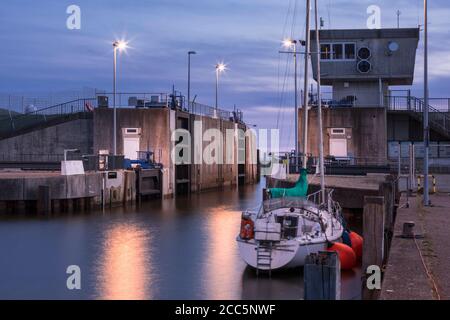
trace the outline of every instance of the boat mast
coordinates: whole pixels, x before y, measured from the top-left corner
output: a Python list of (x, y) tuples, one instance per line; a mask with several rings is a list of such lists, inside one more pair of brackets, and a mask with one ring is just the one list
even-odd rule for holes
[(310, 50), (310, 0), (306, 0), (306, 23), (305, 46), (305, 63), (304, 70), (305, 68), (304, 79), (303, 106), (303, 153), (302, 168), (305, 169), (307, 168), (307, 159), (308, 141), (307, 137), (308, 133), (308, 74)]
[(326, 199), (325, 186), (325, 182), (324, 159), (323, 134), (322, 112), (321, 91), (321, 65), (320, 67), (321, 59), (321, 53), (319, 35), (318, 10), (318, 0), (315, 0), (315, 33), (317, 65), (317, 90), (318, 112), (317, 116), (318, 120), (319, 140), (319, 162), (320, 178), (322, 198), (323, 203)]

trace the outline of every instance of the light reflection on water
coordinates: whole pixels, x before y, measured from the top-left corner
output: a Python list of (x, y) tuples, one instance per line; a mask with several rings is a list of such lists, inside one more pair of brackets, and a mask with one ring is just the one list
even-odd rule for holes
[(243, 265), (238, 253), (238, 248), (235, 240), (237, 233), (236, 227), (241, 220), (235, 218), (240, 216), (240, 212), (227, 209), (223, 207), (218, 207), (211, 211), (211, 217), (205, 225), (207, 237), (207, 249), (205, 253), (208, 255), (208, 260), (203, 266), (205, 277), (203, 280), (206, 290), (206, 295), (211, 299), (228, 299), (232, 298), (239, 299), (239, 285), (241, 281), (238, 274)]
[(96, 272), (98, 275), (98, 283), (100, 295), (99, 299), (142, 299), (151, 298), (150, 288), (147, 284), (151, 282), (150, 278), (151, 256), (149, 252), (148, 244), (152, 242), (148, 231), (138, 226), (127, 224), (118, 224), (109, 229), (105, 230), (103, 249)]
[[(165, 200), (148, 202), (139, 207), (116, 208), (110, 211), (86, 214), (64, 215), (48, 218), (0, 218), (0, 277), (0, 298), (75, 299), (303, 299), (302, 269), (273, 273), (271, 278), (264, 276), (256, 277), (254, 270), (247, 267), (240, 257), (235, 239), (239, 230), (241, 210), (258, 206), (261, 198), (261, 185), (244, 187), (240, 189), (228, 189)], [(358, 297), (360, 290), (360, 271), (343, 274), (342, 297), (348, 299)], [(82, 272), (82, 291), (67, 291), (65, 269), (72, 264), (80, 265)]]

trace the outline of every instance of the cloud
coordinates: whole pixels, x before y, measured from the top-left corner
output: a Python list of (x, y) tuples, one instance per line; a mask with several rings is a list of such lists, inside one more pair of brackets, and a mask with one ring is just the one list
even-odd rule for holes
[[(214, 104), (215, 85), (214, 64), (221, 59), (229, 64), (229, 71), (220, 77), (220, 105), (224, 108), (238, 107), (243, 109), (245, 119), (265, 127), (281, 127), (285, 142), (293, 142), (293, 85), (291, 57), (279, 53), (281, 40), (291, 35), (300, 39), (304, 38), (304, 1), (297, 1), (296, 19), (292, 19), (295, 0), (190, 0), (110, 0), (99, 1), (77, 0), (82, 16), (82, 29), (74, 31), (66, 30), (67, 2), (50, 0), (23, 0), (2, 3), (0, 14), (0, 40), (3, 45), (0, 51), (0, 86), (3, 91), (56, 91), (88, 86), (106, 89), (111, 87), (112, 69), (112, 39), (125, 36), (132, 41), (128, 54), (119, 56), (118, 84), (121, 91), (171, 91), (172, 85), (186, 93), (187, 63), (187, 51), (195, 50), (199, 53), (192, 57), (192, 92), (200, 103)], [(402, 27), (414, 27), (423, 23), (422, 0), (338, 0), (320, 1), (319, 15), (325, 20), (325, 28), (366, 28), (366, 8), (373, 3), (381, 7), (382, 27), (395, 27), (397, 23), (396, 11), (401, 10), (400, 22)], [(449, 1), (435, 0), (430, 3), (430, 92), (436, 96), (447, 96), (450, 70), (450, 40), (447, 36), (450, 11)], [(422, 47), (418, 51), (414, 91), (421, 96)], [(301, 76), (304, 70), (301, 62), (299, 69)], [(303, 80), (300, 75), (300, 89)]]

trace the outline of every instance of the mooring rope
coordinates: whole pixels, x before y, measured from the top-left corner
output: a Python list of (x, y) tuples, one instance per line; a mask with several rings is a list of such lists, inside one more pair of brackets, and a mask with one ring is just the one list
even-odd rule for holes
[(422, 262), (422, 264), (425, 270), (427, 275), (433, 286), (433, 289), (436, 295), (438, 300), (441, 300), (441, 297), (435, 280), (425, 263), (424, 258), (417, 242), (416, 239), (415, 234), (414, 236), (414, 241)]

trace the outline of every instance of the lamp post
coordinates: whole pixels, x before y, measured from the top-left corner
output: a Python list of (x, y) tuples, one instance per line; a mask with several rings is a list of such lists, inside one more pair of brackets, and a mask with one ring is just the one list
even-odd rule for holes
[(126, 49), (127, 47), (127, 42), (119, 40), (113, 42), (113, 97), (113, 154), (117, 156), (117, 121), (116, 98), (116, 85), (117, 65), (117, 50), (121, 51)]
[(216, 115), (217, 117), (218, 105), (218, 97), (219, 79), (219, 74), (224, 71), (226, 70), (226, 65), (223, 63), (217, 63), (215, 67), (216, 73), (216, 82), (215, 99), (215, 103)]
[(295, 164), (296, 170), (298, 169), (299, 165), (299, 160), (298, 153), (299, 149), (298, 145), (298, 75), (297, 52), (297, 48), (298, 40), (287, 39), (283, 41), (283, 46), (286, 48), (293, 48), (293, 52), (292, 52), (294, 59), (294, 86), (295, 96), (294, 100), (295, 108)]
[(423, 203), (424, 206), (430, 206), (429, 195), (429, 176), (428, 178), (429, 170), (429, 138), (430, 140), (429, 131), (429, 117), (428, 113), (429, 105), (428, 78), (428, 11), (427, 0), (424, 0), (424, 104), (423, 113), (424, 155), (424, 168), (423, 172), (424, 176), (423, 196), (424, 194)]
[(188, 54), (188, 100), (188, 109), (190, 112), (190, 102), (191, 104), (190, 95), (190, 90), (191, 72), (191, 55), (193, 55), (197, 53), (194, 51), (189, 51)]

